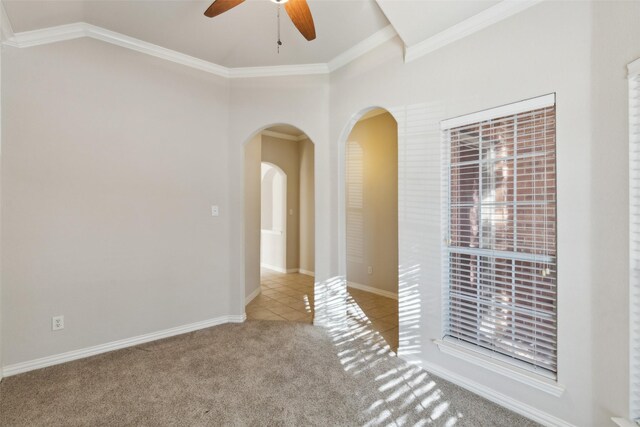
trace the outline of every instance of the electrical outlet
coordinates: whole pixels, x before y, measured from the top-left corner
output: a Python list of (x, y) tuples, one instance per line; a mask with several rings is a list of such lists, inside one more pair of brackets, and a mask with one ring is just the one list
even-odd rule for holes
[(54, 331), (64, 329), (64, 316), (56, 316), (52, 317), (52, 330)]
[(368, 266), (368, 274), (372, 274), (372, 266)]

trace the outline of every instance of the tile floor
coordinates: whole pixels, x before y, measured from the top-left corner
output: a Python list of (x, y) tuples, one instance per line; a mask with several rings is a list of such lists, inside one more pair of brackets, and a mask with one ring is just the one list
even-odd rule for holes
[[(265, 269), (261, 270), (261, 294), (246, 306), (247, 319), (260, 320), (296, 321), (312, 324), (314, 313), (313, 277), (298, 273), (284, 274)], [(365, 326), (375, 330), (381, 334), (389, 345), (392, 351), (397, 351), (398, 343), (398, 304), (396, 300), (348, 287), (348, 314), (351, 324)]]

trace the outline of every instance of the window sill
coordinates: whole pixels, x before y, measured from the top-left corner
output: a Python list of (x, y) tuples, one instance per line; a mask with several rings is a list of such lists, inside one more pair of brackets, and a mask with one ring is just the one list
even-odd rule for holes
[(638, 424), (632, 421), (622, 418), (617, 418), (613, 417), (612, 420), (617, 426), (622, 427), (638, 427)]
[(468, 362), (505, 376), (516, 381), (520, 382), (557, 397), (561, 396), (564, 392), (565, 388), (556, 381), (543, 376), (512, 365), (459, 344), (441, 340), (434, 340), (434, 342), (443, 353), (459, 358)]

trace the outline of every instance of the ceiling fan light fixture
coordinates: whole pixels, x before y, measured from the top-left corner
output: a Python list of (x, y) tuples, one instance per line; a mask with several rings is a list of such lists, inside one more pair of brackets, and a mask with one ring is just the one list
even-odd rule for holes
[[(313, 41), (316, 37), (315, 27), (312, 14), (306, 0), (271, 0), (271, 2), (279, 6), (283, 5), (286, 12), (296, 28), (308, 41)], [(212, 18), (221, 14), (245, 2), (245, 0), (214, 0), (213, 2), (205, 12), (205, 16)], [(280, 7), (277, 8), (279, 13)]]

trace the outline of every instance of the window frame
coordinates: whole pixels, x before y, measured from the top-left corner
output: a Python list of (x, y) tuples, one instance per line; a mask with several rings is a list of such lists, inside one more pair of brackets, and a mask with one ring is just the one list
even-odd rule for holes
[[(557, 314), (558, 300), (556, 292), (555, 299), (555, 317), (556, 335), (555, 339), (556, 365), (555, 372), (543, 370), (528, 363), (472, 343), (467, 343), (455, 338), (446, 336), (449, 319), (450, 291), (450, 253), (451, 249), (449, 240), (450, 220), (452, 206), (450, 182), (451, 178), (451, 149), (449, 135), (450, 130), (467, 125), (478, 124), (493, 119), (501, 118), (549, 107), (556, 106), (556, 98), (555, 93), (549, 94), (445, 120), (441, 122), (442, 140), (441, 152), (442, 176), (441, 184), (442, 204), (441, 230), (443, 235), (441, 247), (442, 251), (442, 320), (441, 339), (435, 341), (441, 351), (484, 367), (492, 371), (506, 375), (517, 380), (559, 397), (565, 389), (558, 382), (557, 354), (558, 350), (557, 327)], [(557, 210), (554, 228), (557, 245)], [(555, 186), (556, 205), (557, 209), (557, 175)], [(513, 256), (517, 258), (519, 253), (513, 251)], [(555, 258), (555, 265), (557, 270), (557, 252)]]

